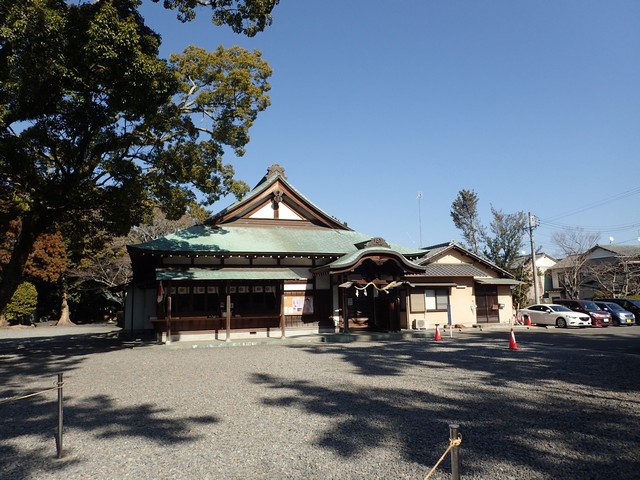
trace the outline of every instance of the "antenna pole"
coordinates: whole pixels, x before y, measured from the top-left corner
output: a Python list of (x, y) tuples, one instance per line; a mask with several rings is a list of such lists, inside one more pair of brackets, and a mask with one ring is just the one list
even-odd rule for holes
[(418, 206), (419, 234), (419, 248), (422, 248), (422, 236), (421, 215), (421, 201), (423, 197), (423, 192), (419, 191), (417, 195), (418, 202)]

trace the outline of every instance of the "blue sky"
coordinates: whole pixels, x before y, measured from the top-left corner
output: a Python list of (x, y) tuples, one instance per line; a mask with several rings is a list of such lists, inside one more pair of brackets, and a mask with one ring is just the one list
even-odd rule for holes
[[(536, 244), (555, 254), (551, 235), (565, 226), (601, 233), (601, 243), (640, 244), (640, 2), (616, 0), (515, 1), (511, 0), (408, 0), (393, 2), (378, 0), (282, 0), (274, 11), (274, 25), (252, 39), (212, 25), (205, 9), (194, 23), (183, 25), (159, 5), (143, 2), (147, 23), (163, 36), (163, 57), (193, 44), (212, 51), (220, 44), (260, 50), (275, 71), (270, 81), (272, 105), (258, 117), (244, 158), (227, 157), (239, 177), (253, 187), (272, 163), (281, 163), (291, 183), (322, 209), (362, 232), (408, 246), (425, 246), (461, 238), (450, 217), (450, 207), (461, 188), (477, 192), (481, 222), (489, 225), (491, 205), (504, 212), (529, 211), (542, 221), (535, 232)], [(208, 208), (217, 211), (232, 202), (231, 197)]]

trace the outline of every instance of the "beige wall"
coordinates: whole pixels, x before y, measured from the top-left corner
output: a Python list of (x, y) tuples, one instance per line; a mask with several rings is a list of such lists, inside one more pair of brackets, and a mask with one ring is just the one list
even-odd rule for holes
[[(475, 304), (475, 297), (472, 278), (467, 279), (458, 279), (455, 286), (439, 288), (448, 288), (452, 323), (471, 327), (477, 323)], [(426, 329), (434, 328), (436, 324), (443, 326), (448, 325), (448, 312), (442, 311), (425, 311), (423, 298), (426, 287), (416, 287), (410, 290), (409, 301), (410, 305), (407, 311), (409, 323), (409, 328), (416, 328), (416, 321), (423, 322)], [(510, 323), (513, 316), (513, 305), (510, 286), (498, 286), (498, 303), (505, 305), (498, 312), (500, 323)]]

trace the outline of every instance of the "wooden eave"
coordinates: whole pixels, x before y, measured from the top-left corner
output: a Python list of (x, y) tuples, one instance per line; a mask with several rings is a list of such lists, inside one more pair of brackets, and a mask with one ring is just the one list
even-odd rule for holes
[(356, 256), (353, 261), (339, 265), (340, 259), (335, 262), (317, 267), (311, 270), (314, 274), (330, 273), (332, 274), (347, 273), (356, 269), (366, 261), (372, 261), (380, 266), (389, 261), (393, 262), (407, 274), (418, 274), (424, 271), (422, 267), (417, 266), (408, 260), (402, 255), (393, 251), (368, 251)]

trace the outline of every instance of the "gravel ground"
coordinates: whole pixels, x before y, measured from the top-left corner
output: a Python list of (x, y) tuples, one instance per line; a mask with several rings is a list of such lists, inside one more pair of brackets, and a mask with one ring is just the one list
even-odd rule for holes
[[(591, 350), (558, 348), (548, 341), (530, 341), (522, 334), (517, 351), (507, 349), (508, 339), (497, 341), (484, 333), (464, 334), (438, 342), (428, 339), (375, 341), (344, 344), (306, 343), (228, 348), (174, 348), (137, 341), (127, 341), (87, 330), (88, 335), (60, 340), (0, 340), (0, 399), (54, 386), (57, 371), (64, 371), (65, 422), (63, 459), (56, 459), (55, 435), (57, 424), (55, 391), (24, 400), (0, 403), (0, 479), (423, 479), (448, 446), (449, 424), (459, 424), (462, 437), (460, 452), (462, 479), (640, 479), (640, 356)], [(431, 479), (450, 479), (450, 463), (448, 457)]]

